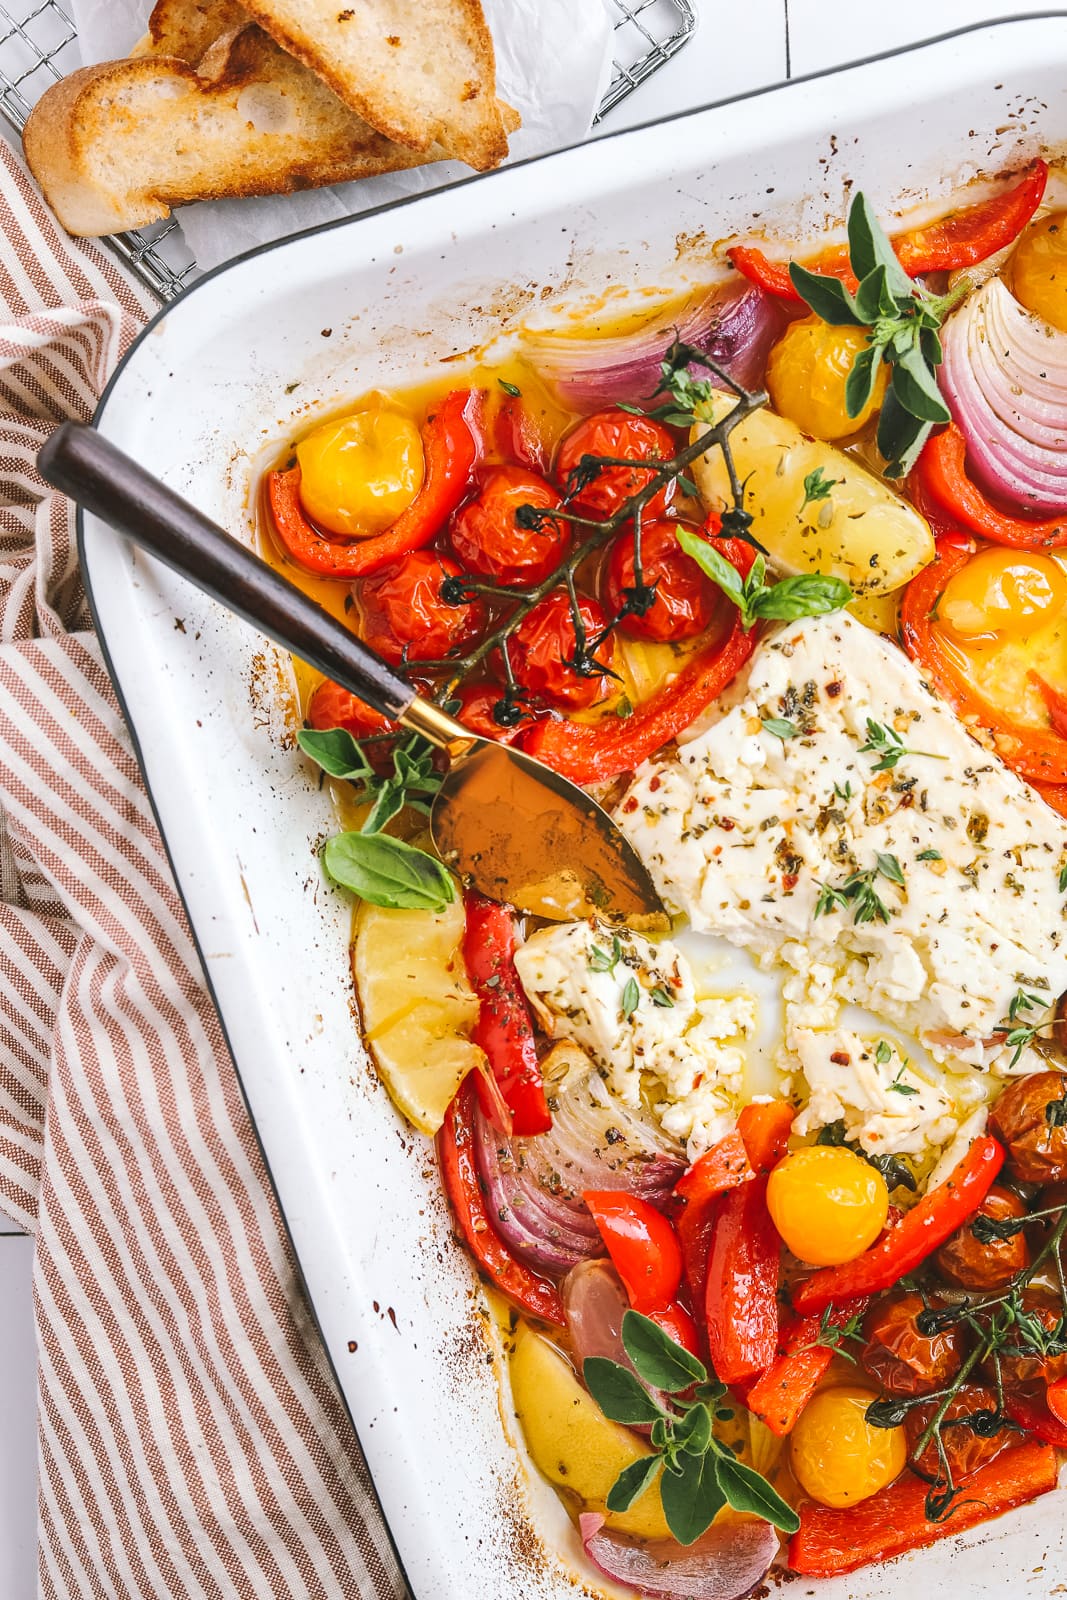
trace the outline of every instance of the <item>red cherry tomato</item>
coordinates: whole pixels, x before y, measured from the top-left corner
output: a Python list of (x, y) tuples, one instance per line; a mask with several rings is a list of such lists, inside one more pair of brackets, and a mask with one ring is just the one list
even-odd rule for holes
[(1059, 1423), (1067, 1425), (1067, 1378), (1061, 1378), (1047, 1385), (1046, 1400), (1049, 1410)]
[(332, 680), (324, 679), (313, 692), (307, 705), (306, 720), (310, 727), (317, 730), (344, 728), (357, 740), (373, 734), (395, 731), (398, 725), (377, 712), (364, 701)]
[[(584, 455), (618, 457), (635, 461), (672, 459), (678, 450), (670, 431), (657, 422), (612, 408), (600, 411), (582, 420), (562, 441), (556, 461), (556, 478), (565, 488), (568, 476)], [(595, 479), (577, 493), (571, 502), (574, 509), (591, 516), (604, 518), (613, 514), (624, 501), (646, 486), (652, 475), (651, 470), (621, 466), (608, 466), (601, 469)], [(644, 515), (649, 518), (662, 516), (674, 490), (673, 481), (645, 506)]]
[(695, 1320), (682, 1304), (675, 1302), (662, 1309), (644, 1313), (670, 1338), (694, 1355), (701, 1356), (700, 1337)]
[(642, 1199), (622, 1191), (585, 1191), (582, 1196), (592, 1214), (610, 1257), (625, 1287), (632, 1307), (645, 1314), (666, 1310), (674, 1300), (680, 1285), (682, 1273), (682, 1254), (675, 1231), (668, 1219)]
[(507, 744), (511, 743), (524, 728), (530, 725), (530, 715), (522, 707), (522, 716), (513, 726), (502, 726), (493, 715), (495, 707), (501, 703), (504, 693), (503, 686), (497, 683), (483, 683), (461, 687), (457, 692), (459, 707), (455, 714), (458, 720), (473, 733)]
[[(620, 627), (629, 636), (659, 641), (685, 640), (707, 632), (721, 602), (720, 591), (678, 544), (677, 532), (681, 524), (662, 520), (645, 524), (642, 529), (642, 573), (644, 584), (656, 586), (654, 603), (643, 615), (629, 614)], [(624, 603), (623, 589), (634, 588), (634, 535), (627, 531), (613, 545), (606, 570), (605, 591), (608, 607), (614, 614), (620, 611)]]
[(391, 662), (412, 661), (437, 659), (471, 642), (482, 629), (485, 619), (484, 607), (478, 602), (450, 606), (441, 597), (442, 580), (460, 573), (455, 563), (427, 549), (411, 553), (361, 583), (357, 592), (363, 620), (362, 637), (369, 647)]
[(505, 584), (535, 584), (548, 575), (559, 562), (569, 540), (569, 529), (565, 523), (546, 521), (540, 529), (527, 529), (519, 526), (514, 515), (520, 506), (531, 505), (539, 509), (555, 509), (561, 504), (558, 492), (540, 476), (519, 466), (495, 466), (482, 473), (477, 495), (454, 514), (451, 527), (451, 543), (460, 562), (470, 571)]
[[(610, 681), (605, 675), (583, 676), (563, 663), (574, 656), (576, 645), (574, 629), (568, 597), (564, 591), (554, 591), (529, 612), (516, 629), (510, 640), (510, 657), (515, 677), (525, 689), (551, 703), (574, 709), (587, 708), (607, 695)], [(605, 625), (605, 615), (595, 601), (581, 598), (579, 609), (589, 639), (595, 637)], [(604, 661), (603, 649), (597, 659)]]

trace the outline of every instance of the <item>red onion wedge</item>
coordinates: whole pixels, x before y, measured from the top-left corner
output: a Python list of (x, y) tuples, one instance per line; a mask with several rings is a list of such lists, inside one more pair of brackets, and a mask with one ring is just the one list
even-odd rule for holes
[(1067, 336), (1024, 309), (999, 278), (993, 278), (967, 300), (949, 319), (942, 330), (944, 361), (939, 374), (940, 385), (955, 420), (966, 438), (968, 471), (984, 490), (1036, 515), (1067, 512)]
[(755, 286), (732, 286), (715, 289), (668, 316), (660, 314), (632, 333), (602, 337), (533, 332), (529, 333), (531, 363), (556, 388), (562, 399), (580, 411), (593, 410), (620, 400), (648, 402), (660, 381), (663, 357), (675, 337), (702, 350), (745, 386), (759, 386), (769, 350), (787, 320), (781, 304)]
[(679, 1148), (650, 1119), (633, 1112), (610, 1094), (587, 1057), (575, 1046), (564, 1041), (554, 1047), (541, 1065), (554, 1117), (551, 1130), (535, 1137), (505, 1139), (479, 1111), (476, 1120), (476, 1154), (490, 1213), (501, 1235), (517, 1255), (546, 1274), (562, 1275), (579, 1262), (605, 1255), (599, 1232), (581, 1196), (584, 1190), (625, 1189), (656, 1205), (663, 1205), (686, 1164)]
[(602, 1531), (605, 1519), (600, 1513), (583, 1513), (578, 1520), (585, 1552), (596, 1567), (609, 1578), (638, 1590), (645, 1600), (743, 1600), (764, 1580), (779, 1549), (779, 1536), (769, 1523), (758, 1520), (716, 1523), (692, 1545), (684, 1546), (669, 1539), (638, 1544), (612, 1533)]
[(586, 1359), (592, 1356), (603, 1357), (623, 1366), (631, 1366), (622, 1342), (621, 1325), (629, 1304), (625, 1289), (614, 1267), (605, 1259), (579, 1262), (567, 1275), (562, 1287), (568, 1330), (577, 1367), (580, 1372)]

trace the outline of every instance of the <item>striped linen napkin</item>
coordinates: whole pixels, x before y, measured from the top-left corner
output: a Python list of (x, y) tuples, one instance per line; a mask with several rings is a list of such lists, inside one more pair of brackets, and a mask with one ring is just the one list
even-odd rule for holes
[(34, 1305), (37, 1343), (40, 1594), (53, 1600), (393, 1600), (406, 1593), (355, 1438), (309, 1314), (292, 1256), (89, 617), (77, 564), (72, 505), (48, 492), (33, 468), (36, 451), (58, 419), (90, 416), (102, 385), (154, 305), (99, 248), (73, 243), (59, 231), (13, 152), (0, 141), (0, 1205), (35, 1236)]

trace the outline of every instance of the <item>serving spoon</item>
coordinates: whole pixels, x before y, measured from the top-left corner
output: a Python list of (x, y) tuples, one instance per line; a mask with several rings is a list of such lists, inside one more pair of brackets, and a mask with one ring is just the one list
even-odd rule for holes
[(37, 458), (44, 479), (278, 643), (400, 725), (425, 737), (448, 756), (449, 766), (431, 807), (430, 831), (441, 860), (485, 895), (550, 920), (572, 920), (592, 916), (656, 932), (670, 923), (645, 867), (606, 811), (577, 786), (523, 752), (476, 735), (420, 695), (400, 675), (298, 587), (144, 469), (89, 425), (68, 421), (56, 427)]

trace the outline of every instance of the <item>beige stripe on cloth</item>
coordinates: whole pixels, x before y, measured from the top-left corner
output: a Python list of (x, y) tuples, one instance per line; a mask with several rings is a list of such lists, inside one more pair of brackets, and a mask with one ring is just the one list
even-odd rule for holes
[(316, 1334), (123, 723), (89, 622), (74, 549), (72, 507), (46, 491), (32, 463), (54, 420), (88, 416), (110, 371), (154, 305), (98, 248), (74, 244), (58, 231), (16, 158), (0, 137), (0, 885), (0, 1205), (35, 1235), (34, 1300), (38, 1354), (40, 1592), (51, 1600), (341, 1600), (391, 1600), (405, 1593), (356, 1442)]

